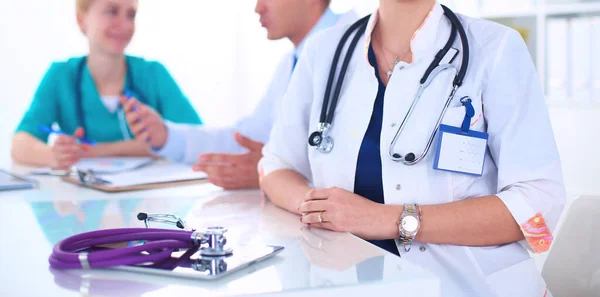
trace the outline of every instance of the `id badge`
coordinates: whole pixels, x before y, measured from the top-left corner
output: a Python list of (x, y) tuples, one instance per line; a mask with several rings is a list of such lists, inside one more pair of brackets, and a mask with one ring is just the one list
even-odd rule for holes
[(488, 134), (482, 132), (469, 130), (465, 133), (459, 128), (441, 124), (438, 132), (439, 136), (438, 145), (434, 163), (434, 169), (456, 173), (460, 173), (477, 176), (481, 176), (483, 172), (488, 139)]

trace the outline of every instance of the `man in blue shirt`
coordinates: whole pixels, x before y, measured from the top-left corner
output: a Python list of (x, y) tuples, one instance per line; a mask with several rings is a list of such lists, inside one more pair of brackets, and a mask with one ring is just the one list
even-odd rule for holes
[[(269, 40), (288, 38), (294, 45), (294, 51), (285, 56), (276, 71), (265, 96), (251, 115), (239, 121), (235, 125), (222, 128), (215, 128), (192, 125), (177, 125), (164, 120), (151, 108), (134, 101), (122, 102), (125, 107), (130, 128), (137, 137), (143, 139), (150, 138), (152, 146), (156, 154), (175, 162), (195, 163), (194, 170), (203, 171), (208, 174), (210, 182), (227, 189), (258, 188), (258, 180), (257, 165), (262, 156), (262, 147), (268, 140), (277, 107), (284, 95), (298, 58), (308, 37), (316, 32), (336, 25), (354, 22), (359, 17), (352, 11), (343, 15), (337, 15), (329, 9), (330, 0), (304, 0), (282, 1), (258, 0), (255, 11), (260, 15), (260, 22), (267, 30)], [(139, 107), (134, 112), (134, 106)]]

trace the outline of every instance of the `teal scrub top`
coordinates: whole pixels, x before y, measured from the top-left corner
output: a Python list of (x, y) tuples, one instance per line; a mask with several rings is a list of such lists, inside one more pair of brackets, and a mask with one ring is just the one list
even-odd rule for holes
[[(66, 61), (53, 63), (45, 75), (35, 94), (34, 98), (29, 109), (18, 126), (15, 132), (27, 132), (42, 141), (46, 142), (48, 137), (47, 133), (40, 132), (39, 126), (50, 126), (57, 122), (63, 132), (71, 134), (80, 126), (76, 101), (78, 87), (81, 91), (83, 116), (85, 118), (86, 138), (99, 142), (113, 142), (125, 140), (120, 125), (118, 111), (110, 112), (102, 101), (86, 63), (82, 70), (80, 83), (76, 81), (78, 69), (85, 57), (76, 57)], [(202, 124), (201, 119), (164, 66), (158, 62), (148, 61), (138, 57), (126, 56), (128, 71), (132, 76), (125, 79), (124, 90), (131, 90), (137, 99), (143, 99), (144, 103), (156, 110), (164, 119), (175, 123), (188, 124)]]

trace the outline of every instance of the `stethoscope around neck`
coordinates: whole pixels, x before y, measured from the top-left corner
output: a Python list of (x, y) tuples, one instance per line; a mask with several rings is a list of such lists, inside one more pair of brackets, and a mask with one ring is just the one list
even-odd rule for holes
[[(87, 62), (87, 57), (84, 57), (79, 64), (77, 70), (75, 80), (75, 100), (78, 124), (79, 127), (83, 127), (86, 132), (88, 132), (83, 109), (83, 94), (82, 85), (84, 68)], [(136, 90), (134, 83), (134, 78), (129, 63), (127, 63), (126, 68), (127, 69), (126, 76), (126, 81), (125, 85), (129, 87), (122, 92), (127, 98), (136, 97), (139, 102), (146, 103), (141, 93)], [(131, 140), (125, 115), (121, 107), (117, 111), (117, 115), (119, 119), (119, 127), (124, 140)]]
[[(396, 132), (390, 145), (388, 155), (391, 160), (408, 165), (415, 165), (424, 159), (431, 147), (446, 112), (455, 95), (457, 90), (462, 84), (468, 68), (469, 58), (469, 47), (466, 33), (457, 16), (446, 6), (442, 5), (445, 15), (451, 23), (451, 30), (449, 38), (444, 47), (437, 53), (421, 79), (419, 88), (408, 111)], [(439, 116), (435, 127), (431, 134), (423, 151), (418, 156), (411, 151), (403, 155), (395, 151), (396, 144), (425, 89), (430, 85), (437, 75), (447, 70), (456, 68), (451, 64), (454, 58), (445, 64), (440, 64), (447, 55), (456, 39), (457, 35), (460, 35), (462, 46), (462, 65), (453, 81), (452, 91), (446, 101), (443, 109)], [(310, 135), (308, 140), (308, 144), (320, 152), (325, 153), (331, 152), (334, 146), (334, 141), (330, 134), (333, 118), (347, 69), (358, 42), (365, 33), (370, 14), (355, 23), (344, 33), (337, 47), (332, 63), (327, 83), (317, 130)], [(348, 48), (332, 95), (332, 89), (341, 53), (348, 39), (357, 30)]]

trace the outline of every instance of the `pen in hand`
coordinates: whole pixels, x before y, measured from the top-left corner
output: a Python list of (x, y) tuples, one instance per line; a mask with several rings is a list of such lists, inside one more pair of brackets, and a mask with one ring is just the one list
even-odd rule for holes
[[(128, 90), (125, 90), (123, 95), (125, 96), (126, 104), (122, 103), (123, 107), (123, 110), (127, 112), (127, 109), (130, 108), (130, 111), (134, 113), (139, 115), (140, 117), (134, 120), (133, 124), (135, 125), (139, 124), (142, 120), (141, 115), (145, 110), (140, 110), (137, 105), (137, 101), (135, 100), (132, 92)], [(144, 139), (148, 145), (151, 141), (151, 137), (149, 135)], [(142, 133), (147, 131), (147, 127), (143, 127), (141, 131)], [(133, 131), (132, 132), (136, 137), (140, 136)], [(128, 124), (132, 125), (132, 122)], [(131, 102), (132, 100), (133, 98), (133, 102)], [(125, 106), (128, 105), (127, 107)], [(130, 129), (131, 131), (131, 126)]]
[[(73, 135), (64, 132), (59, 130), (52, 129), (51, 127), (45, 126), (39, 126), (38, 129), (41, 132), (50, 134), (52, 133), (60, 135), (73, 136)], [(85, 144), (92, 146), (95, 146), (97, 143), (94, 141), (84, 137), (80, 137), (82, 138), (77, 138), (77, 139), (80, 143)]]

